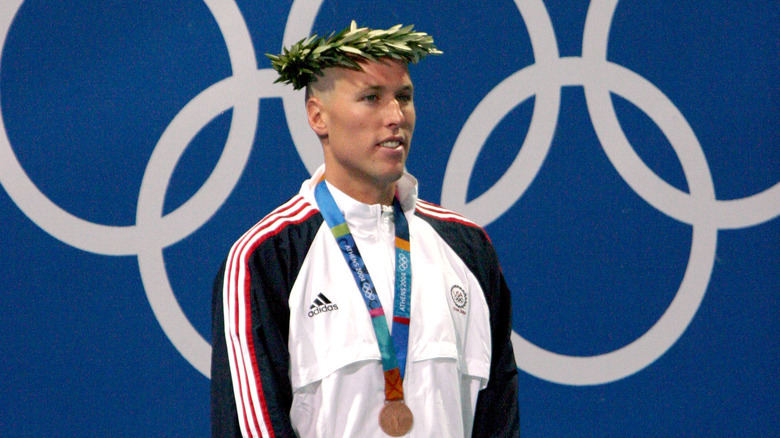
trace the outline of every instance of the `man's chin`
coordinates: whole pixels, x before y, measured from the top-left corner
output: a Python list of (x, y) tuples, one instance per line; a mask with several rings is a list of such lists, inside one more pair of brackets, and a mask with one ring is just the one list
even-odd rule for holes
[(387, 181), (393, 184), (400, 180), (403, 176), (405, 168), (406, 167), (401, 167), (401, 169), (395, 169), (392, 171), (388, 172), (387, 176), (384, 181)]

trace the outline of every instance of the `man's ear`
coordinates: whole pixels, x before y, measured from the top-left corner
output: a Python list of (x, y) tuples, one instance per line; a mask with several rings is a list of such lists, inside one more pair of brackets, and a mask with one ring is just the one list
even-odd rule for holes
[(311, 128), (319, 138), (327, 138), (328, 132), (326, 121), (326, 116), (324, 113), (324, 106), (322, 101), (318, 97), (314, 96), (308, 99), (306, 103), (306, 108), (309, 124)]

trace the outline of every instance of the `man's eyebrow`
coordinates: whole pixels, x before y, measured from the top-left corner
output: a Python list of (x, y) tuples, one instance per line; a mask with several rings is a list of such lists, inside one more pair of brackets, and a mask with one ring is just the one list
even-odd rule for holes
[[(388, 87), (380, 85), (367, 85), (363, 87), (362, 86), (361, 91), (363, 92), (367, 91), (371, 91), (380, 92), (388, 90)], [(414, 88), (412, 84), (408, 84), (403, 86), (398, 89), (398, 91), (403, 92), (413, 92)]]

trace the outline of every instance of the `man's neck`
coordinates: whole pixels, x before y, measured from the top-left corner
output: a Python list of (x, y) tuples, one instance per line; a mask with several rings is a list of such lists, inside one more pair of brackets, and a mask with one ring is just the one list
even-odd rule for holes
[(389, 206), (393, 204), (393, 199), (395, 195), (395, 183), (391, 183), (385, 186), (376, 186), (355, 181), (340, 181), (329, 178), (326, 171), (325, 178), (327, 182), (348, 196), (359, 202), (370, 205), (379, 204)]

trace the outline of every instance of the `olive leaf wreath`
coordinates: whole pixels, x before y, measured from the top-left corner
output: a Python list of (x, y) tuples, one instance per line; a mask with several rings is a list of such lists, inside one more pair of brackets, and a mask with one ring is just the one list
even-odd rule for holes
[(343, 67), (355, 70), (361, 70), (358, 59), (363, 58), (374, 62), (379, 58), (389, 58), (408, 63), (415, 63), (429, 54), (436, 55), (443, 53), (434, 46), (432, 37), (424, 32), (413, 32), (414, 25), (403, 26), (399, 24), (385, 30), (373, 30), (366, 27), (358, 28), (354, 19), (349, 27), (326, 38), (313, 35), (294, 44), (290, 49), (284, 48), (280, 55), (265, 54), (271, 61), (272, 67), (280, 74), (276, 82), (290, 83), (297, 90), (305, 87), (322, 75), (322, 70), (329, 67)]

